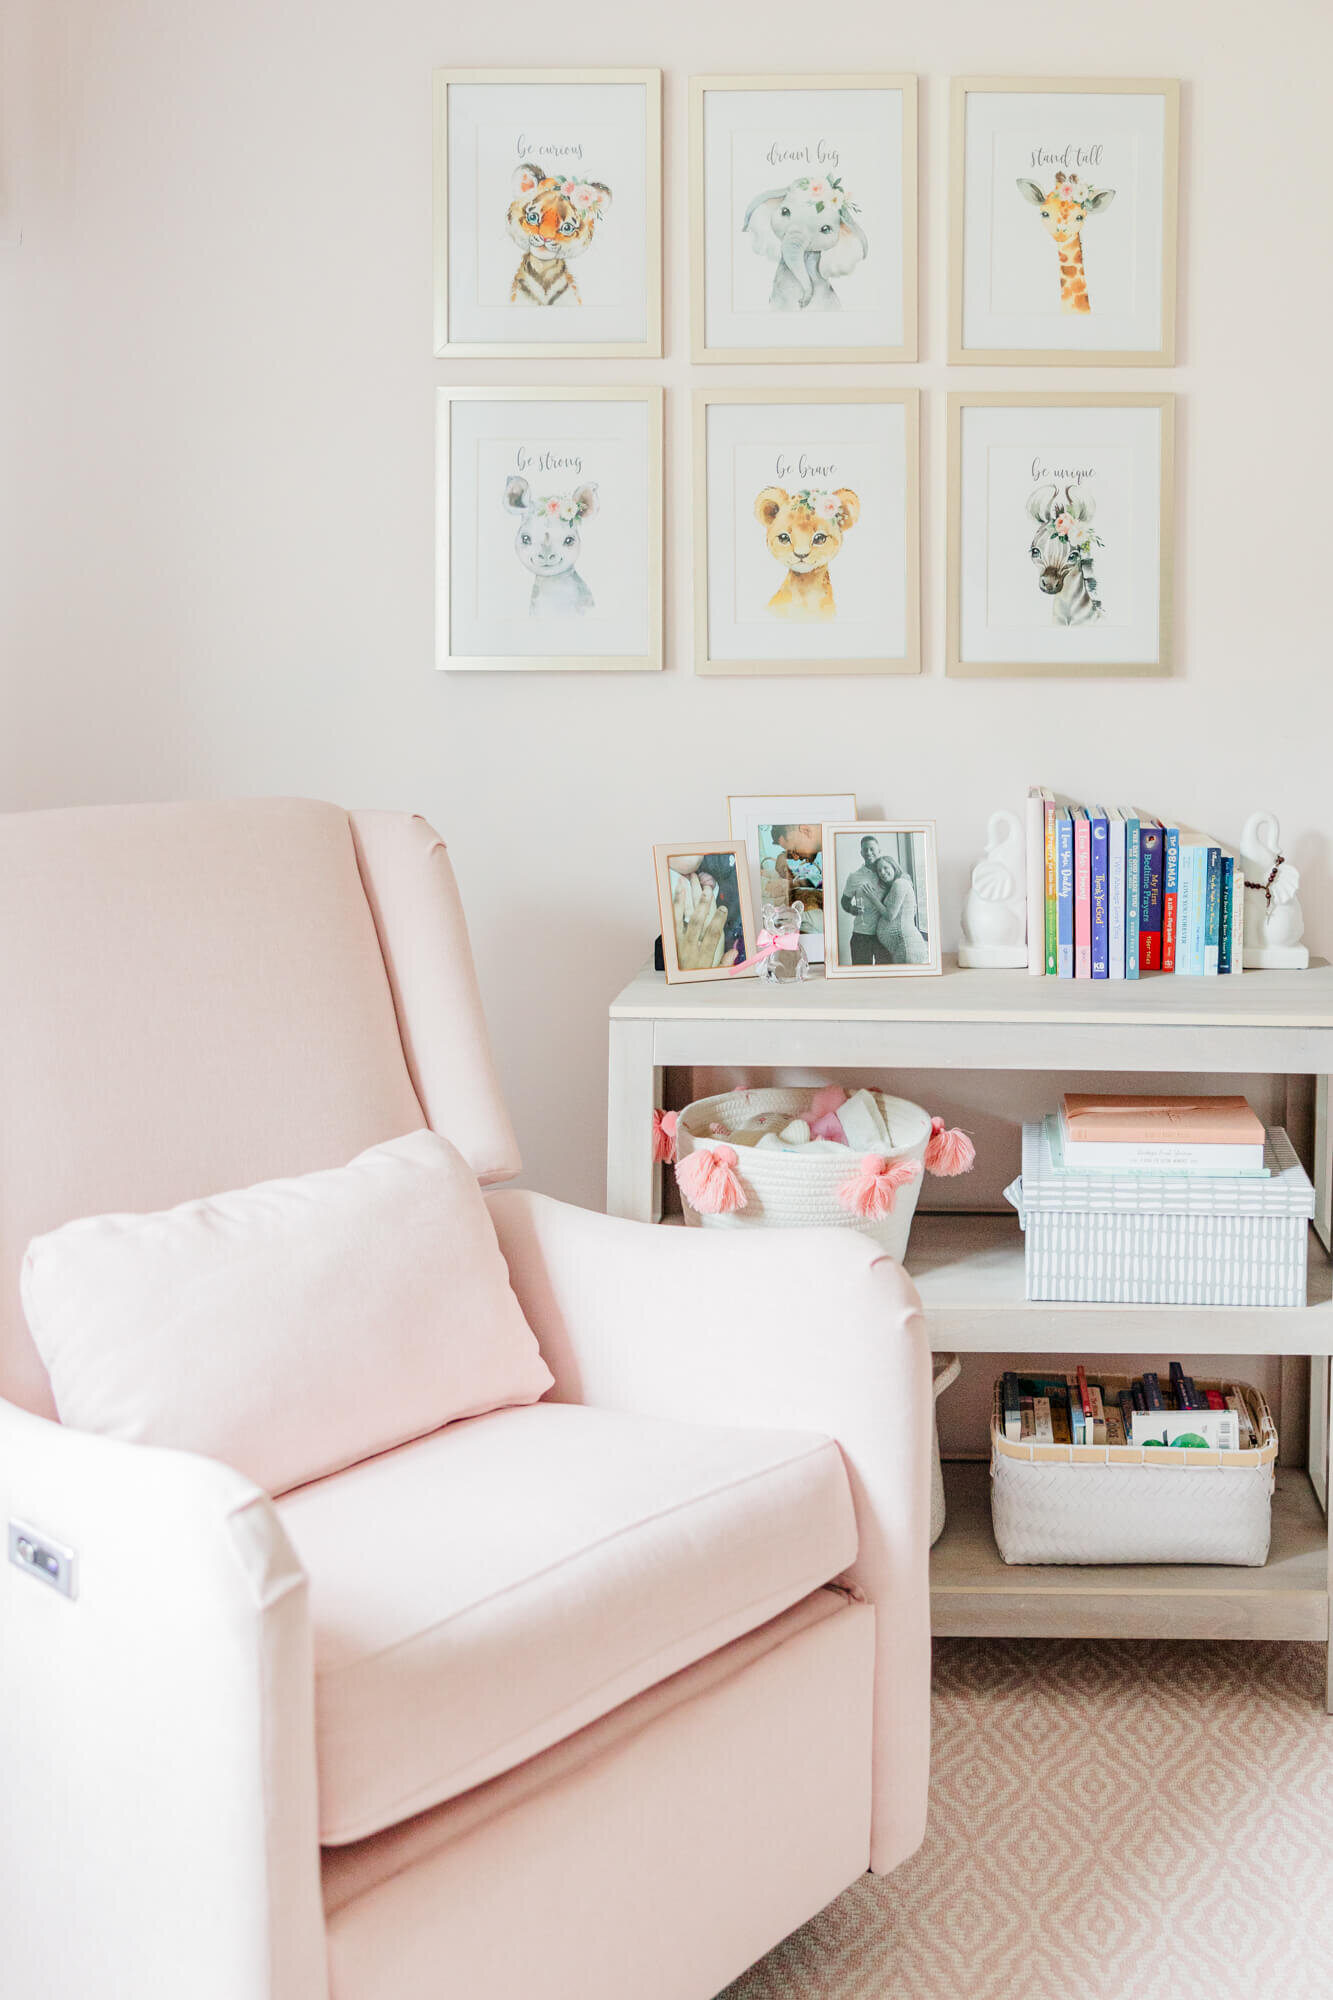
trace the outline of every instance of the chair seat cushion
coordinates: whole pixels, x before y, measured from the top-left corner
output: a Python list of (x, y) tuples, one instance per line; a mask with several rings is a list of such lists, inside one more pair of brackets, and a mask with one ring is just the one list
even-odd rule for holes
[(856, 1554), (856, 1528), (846, 1473), (836, 1444), (815, 1434), (695, 1426), (567, 1405), (537, 1404), (467, 1420), (286, 1495), (278, 1511), (310, 1578), (315, 1645), (321, 1840), (334, 1845), (362, 1839), (507, 1770), (780, 1612), (847, 1567)]

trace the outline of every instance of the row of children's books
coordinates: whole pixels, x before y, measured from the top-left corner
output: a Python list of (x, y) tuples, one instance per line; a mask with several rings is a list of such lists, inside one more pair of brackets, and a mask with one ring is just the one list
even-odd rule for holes
[(1256, 1448), (1260, 1441), (1244, 1398), (1239, 1393), (1197, 1389), (1180, 1362), (1172, 1362), (1168, 1383), (1162, 1383), (1157, 1372), (1146, 1372), (1128, 1387), (1110, 1394), (1102, 1383), (1090, 1381), (1083, 1366), (1061, 1378), (1029, 1378), (1007, 1370), (1001, 1382), (1003, 1433), (1009, 1441), (1059, 1444), (1191, 1448), (1227, 1451)]
[(1047, 788), (1033, 787), (1026, 800), (1028, 969), (1033, 975), (1079, 979), (1134, 979), (1154, 971), (1206, 976), (1240, 973), (1243, 960), (1244, 873), (1241, 859), (1212, 837), (1131, 807), (1084, 806), (1064, 801)]

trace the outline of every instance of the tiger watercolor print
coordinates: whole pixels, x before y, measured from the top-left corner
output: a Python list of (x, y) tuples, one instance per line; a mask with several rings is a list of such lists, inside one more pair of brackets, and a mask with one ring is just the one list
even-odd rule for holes
[(584, 253), (592, 241), (597, 224), (611, 204), (611, 191), (605, 184), (546, 174), (540, 166), (526, 161), (514, 174), (515, 198), (508, 209), (508, 232), (523, 252), (510, 293), (511, 302), (543, 306), (582, 303), (577, 286), (567, 267), (571, 259)]

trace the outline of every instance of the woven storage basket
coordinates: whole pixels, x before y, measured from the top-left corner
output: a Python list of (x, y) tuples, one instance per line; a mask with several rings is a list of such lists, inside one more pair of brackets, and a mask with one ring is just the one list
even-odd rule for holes
[[(922, 1175), (897, 1190), (891, 1213), (877, 1221), (850, 1214), (837, 1197), (855, 1171), (860, 1157), (850, 1149), (766, 1148), (738, 1146), (736, 1172), (746, 1198), (744, 1207), (726, 1213), (698, 1214), (685, 1202), (686, 1221), (709, 1227), (853, 1227), (872, 1238), (900, 1263), (904, 1258)], [(781, 1112), (804, 1118), (816, 1093), (810, 1089), (757, 1088), (722, 1094), (696, 1101), (681, 1112), (676, 1129), (677, 1160), (682, 1162), (691, 1152), (728, 1145), (728, 1134), (761, 1112)], [(930, 1114), (907, 1100), (874, 1092), (894, 1144), (886, 1157), (893, 1161), (923, 1163), (932, 1128)]]
[(1004, 1192), (1018, 1210), (1024, 1234), (1027, 1298), (1046, 1301), (1299, 1308), (1306, 1300), (1308, 1222), (1314, 1211), (1314, 1190), (1282, 1128), (1269, 1129), (1265, 1156), (1269, 1177), (1196, 1178), (1064, 1171), (1055, 1155), (1056, 1134), (1050, 1121), (1023, 1127), (1022, 1176)]
[[(996, 1542), (1004, 1562), (1015, 1564), (1216, 1564), (1262, 1567), (1268, 1556), (1278, 1437), (1261, 1392), (1249, 1385), (1196, 1378), (1199, 1387), (1242, 1396), (1262, 1444), (1256, 1449), (1231, 1453), (1186, 1449), (1014, 1443), (1003, 1435), (1002, 1383), (995, 1384), (991, 1429), (992, 1518)], [(1105, 1374), (1099, 1380), (1112, 1398), (1135, 1378)]]

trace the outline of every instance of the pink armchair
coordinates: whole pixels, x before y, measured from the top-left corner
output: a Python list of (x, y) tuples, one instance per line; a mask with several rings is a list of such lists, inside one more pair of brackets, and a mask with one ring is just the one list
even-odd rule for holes
[(799, 1276), (770, 1297), (768, 1244), (617, 1222), (514, 1190), (489, 1198), (513, 1283), (557, 1383), (543, 1403), (454, 1425), (274, 1500), (218, 1461), (76, 1433), (60, 1425), (18, 1305), (17, 1271), (28, 1238), (78, 1214), (148, 1208), (333, 1164), (425, 1123), (451, 1137), (485, 1185), (513, 1176), (519, 1163), (492, 1069), (459, 900), (443, 843), (422, 821), (291, 800), (14, 815), (0, 820), (0, 1491), (5, 1518), (74, 1553), (77, 1594), (68, 1597), (11, 1559), (0, 1571), (0, 1989), (12, 2000), (436, 2000), (443, 1993), (507, 2000), (706, 2000), (867, 1868), (889, 1872), (921, 1841), (927, 1783), (929, 1358), (911, 1284), (861, 1237), (811, 1236)]

